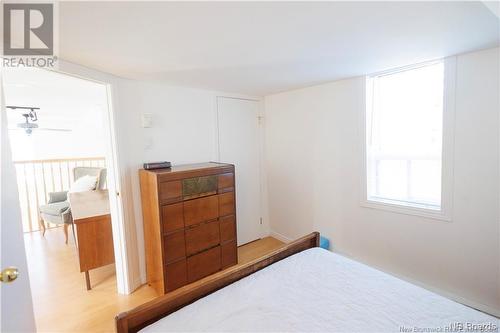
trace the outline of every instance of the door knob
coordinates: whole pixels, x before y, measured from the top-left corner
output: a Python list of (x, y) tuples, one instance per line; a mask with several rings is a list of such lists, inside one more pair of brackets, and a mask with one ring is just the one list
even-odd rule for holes
[(3, 282), (8, 283), (12, 282), (17, 279), (18, 275), (19, 275), (18, 268), (14, 267), (7, 267), (0, 272), (0, 281)]

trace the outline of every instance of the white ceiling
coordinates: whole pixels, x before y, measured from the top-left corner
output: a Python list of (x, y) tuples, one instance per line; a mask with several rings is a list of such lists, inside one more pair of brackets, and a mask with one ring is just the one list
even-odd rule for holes
[[(41, 108), (37, 111), (38, 125), (42, 128), (70, 129), (74, 131), (88, 131), (89, 127), (94, 128), (102, 123), (103, 109), (106, 105), (106, 90), (104, 86), (90, 81), (80, 79), (50, 71), (37, 69), (5, 69), (3, 75), (3, 82), (6, 105), (34, 107)], [(10, 128), (16, 128), (17, 123), (24, 122), (23, 111), (7, 109), (7, 120)], [(65, 132), (53, 132), (54, 135), (61, 135)]]
[[(105, 149), (105, 122), (107, 102), (106, 87), (101, 84), (46, 70), (30, 68), (3, 68), (2, 79), (6, 105), (34, 107), (40, 107), (37, 111), (39, 129), (34, 129), (32, 135), (27, 135), (23, 130), (18, 128), (17, 124), (24, 122), (23, 110), (6, 110), (12, 156), (14, 160), (23, 160), (103, 156)], [(64, 129), (72, 131), (55, 131), (46, 129)]]
[(259, 96), (333, 80), (365, 74), (460, 53), (499, 45), (499, 19), (480, 2), (226, 2), (180, 3), (176, 2), (60, 2), (60, 55), (63, 59), (127, 78), (162, 81), (177, 84)]

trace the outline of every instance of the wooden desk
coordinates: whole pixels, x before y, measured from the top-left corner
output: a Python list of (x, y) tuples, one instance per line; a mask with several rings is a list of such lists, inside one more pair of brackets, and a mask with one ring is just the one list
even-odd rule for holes
[(114, 251), (108, 193), (108, 190), (91, 191), (74, 193), (69, 193), (69, 200), (74, 223), (76, 228), (80, 268), (80, 272), (85, 272), (87, 290), (91, 289), (89, 270), (114, 263)]

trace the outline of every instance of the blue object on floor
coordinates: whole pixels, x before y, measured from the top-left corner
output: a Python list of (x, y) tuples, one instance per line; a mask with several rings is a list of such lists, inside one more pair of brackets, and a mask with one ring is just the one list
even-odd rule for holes
[(320, 236), (320, 247), (327, 250), (329, 249), (330, 243), (328, 239), (322, 236)]

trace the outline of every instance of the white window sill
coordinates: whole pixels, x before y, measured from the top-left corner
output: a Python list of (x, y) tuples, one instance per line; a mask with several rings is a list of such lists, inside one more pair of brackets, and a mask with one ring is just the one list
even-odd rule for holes
[(436, 209), (416, 207), (410, 205), (398, 204), (387, 202), (370, 199), (366, 199), (361, 201), (361, 206), (367, 208), (388, 211), (401, 214), (417, 216), (437, 220), (451, 222), (451, 216), (442, 209)]

